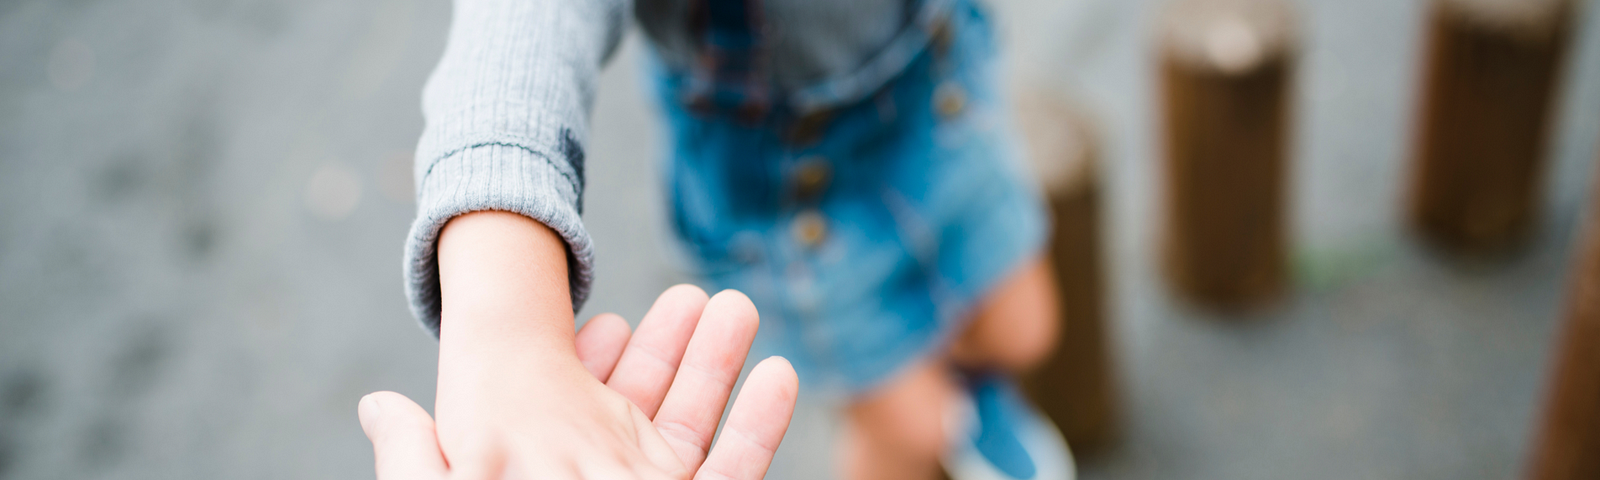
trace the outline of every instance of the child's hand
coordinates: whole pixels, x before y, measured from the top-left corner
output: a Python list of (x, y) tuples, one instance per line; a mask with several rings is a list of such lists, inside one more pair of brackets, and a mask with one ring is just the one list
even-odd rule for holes
[(714, 451), (706, 452), (759, 324), (756, 310), (744, 295), (727, 290), (708, 300), (704, 292), (692, 286), (677, 286), (663, 293), (632, 336), (619, 316), (601, 315), (574, 334), (564, 244), (549, 228), (519, 215), (501, 212), (477, 212), (457, 217), (446, 226), (437, 244), (442, 305), (436, 423), (420, 406), (398, 394), (382, 392), (365, 397), (359, 405), (360, 422), (374, 444), (378, 477), (384, 480), (537, 478), (554, 479), (703, 478), (753, 480), (763, 477), (792, 415), (798, 387), (794, 370), (782, 359), (769, 359), (752, 370)]
[(462, 478), (479, 479), (508, 478), (701, 478), (758, 479), (763, 476), (786, 429), (794, 406), (798, 383), (791, 367), (782, 358), (770, 358), (758, 365), (748, 378), (715, 450), (705, 454), (757, 327), (755, 308), (738, 292), (724, 292), (707, 303), (704, 293), (693, 287), (679, 286), (663, 294), (630, 341), (627, 323), (615, 315), (598, 316), (577, 333), (576, 346), (584, 378), (505, 378), (490, 387), (507, 395), (474, 400), (469, 411), (450, 413), (441, 399), (441, 419), (455, 418), (472, 425), (456, 435), (461, 444), (450, 451), (448, 465), (432, 421), (421, 407), (395, 392), (379, 392), (362, 399), (359, 410), (362, 424), (374, 446), (381, 480)]

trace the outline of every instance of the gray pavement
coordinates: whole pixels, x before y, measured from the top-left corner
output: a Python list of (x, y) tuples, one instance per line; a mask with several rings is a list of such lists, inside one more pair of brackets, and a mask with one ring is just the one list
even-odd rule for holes
[[(389, 388), (431, 405), (437, 346), (409, 317), (401, 290), (399, 253), (412, 211), (408, 160), (421, 126), (418, 92), (441, 49), (450, 10), (445, 0), (0, 0), (0, 479), (371, 478), (371, 454), (353, 415), (363, 393)], [(1600, 7), (1586, 10), (1573, 56), (1549, 179), (1546, 220), (1528, 251), (1507, 262), (1460, 267), (1431, 256), (1400, 235), (1396, 220), (1412, 104), (1421, 1), (1304, 0), (1307, 31), (1294, 168), (1295, 258), (1299, 286), (1283, 305), (1248, 322), (1219, 321), (1172, 301), (1158, 282), (1152, 257), (1156, 174), (1149, 39), (1155, 0), (996, 0), (1017, 79), (1068, 92), (1095, 110), (1106, 135), (1114, 322), (1128, 430), (1120, 448), (1084, 467), (1084, 478), (1507, 478), (1517, 476), (1526, 452), (1562, 295), (1573, 233), (1589, 187), (1600, 124)], [(639, 75), (642, 45), (636, 33), (604, 75), (594, 122), (586, 215), (600, 256), (595, 294), (583, 316), (610, 310), (636, 320), (662, 288), (687, 280), (664, 236), (656, 171), (661, 133)], [(807, 398), (769, 478), (826, 478), (835, 417), (822, 399)]]

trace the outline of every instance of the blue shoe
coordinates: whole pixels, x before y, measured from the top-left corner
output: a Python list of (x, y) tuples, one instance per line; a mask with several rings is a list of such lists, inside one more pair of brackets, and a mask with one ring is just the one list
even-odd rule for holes
[(955, 424), (964, 427), (956, 432), (951, 450), (943, 459), (943, 465), (952, 480), (1074, 480), (1076, 476), (1074, 460), (1068, 447), (1057, 427), (1028, 403), (1009, 380), (999, 376), (981, 376), (968, 379), (966, 401), (961, 403)]

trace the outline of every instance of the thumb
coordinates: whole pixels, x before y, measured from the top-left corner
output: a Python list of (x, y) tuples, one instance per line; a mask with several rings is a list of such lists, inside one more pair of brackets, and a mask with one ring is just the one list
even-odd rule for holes
[(448, 470), (436, 436), (434, 421), (422, 407), (401, 394), (385, 391), (370, 394), (362, 398), (358, 405), (358, 414), (363, 430), (373, 444), (377, 478), (381, 480), (432, 480), (445, 478)]

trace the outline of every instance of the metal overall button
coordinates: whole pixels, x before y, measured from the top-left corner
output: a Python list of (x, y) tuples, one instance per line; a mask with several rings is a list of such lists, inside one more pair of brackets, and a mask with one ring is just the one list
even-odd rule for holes
[(814, 202), (826, 191), (831, 181), (832, 171), (831, 165), (826, 157), (815, 155), (801, 158), (793, 168), (791, 180), (791, 188), (795, 199), (800, 202)]
[(965, 109), (968, 100), (966, 91), (961, 85), (954, 81), (947, 80), (941, 83), (935, 90), (933, 96), (934, 107), (942, 118), (949, 119), (957, 116)]
[(809, 248), (814, 248), (818, 246), (826, 239), (828, 232), (827, 220), (819, 210), (813, 208), (804, 210), (796, 214), (791, 223), (791, 233), (797, 243)]
[(829, 108), (807, 113), (795, 119), (789, 128), (786, 137), (787, 141), (794, 146), (806, 146), (814, 144), (822, 139), (833, 118), (834, 112)]

